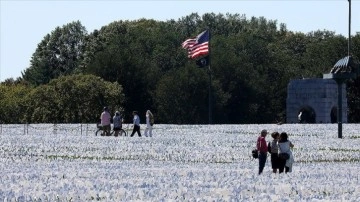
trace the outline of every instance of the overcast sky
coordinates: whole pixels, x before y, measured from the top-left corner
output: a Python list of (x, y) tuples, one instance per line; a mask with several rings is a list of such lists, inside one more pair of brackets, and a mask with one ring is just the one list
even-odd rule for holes
[[(290, 31), (307, 33), (312, 31), (321, 30), (333, 31), (337, 34), (341, 34), (347, 37), (348, 33), (349, 2), (345, 0), (274, 0), (241, 0), (223, 1), (213, 0), (209, 1), (201, 0), (178, 0), (168, 1), (164, 0), (152, 1), (140, 1), (136, 0), (130, 1), (121, 0), (105, 1), (96, 0), (88, 1), (83, 0), (65, 1), (54, 0), (48, 1), (0, 0), (1, 13), (0, 32), (0, 82), (11, 77), (15, 79), (21, 76), (21, 72), (30, 66), (30, 60), (38, 44), (43, 40), (44, 36), (55, 29), (71, 22), (79, 20), (89, 33), (116, 20), (133, 20), (144, 18), (164, 21), (172, 19), (176, 20), (195, 12), (201, 15), (205, 13), (217, 13), (245, 14), (247, 18), (264, 16), (268, 20), (277, 20), (278, 24), (285, 23)], [(351, 0), (352, 16), (351, 31), (352, 35), (360, 31), (360, 0)]]

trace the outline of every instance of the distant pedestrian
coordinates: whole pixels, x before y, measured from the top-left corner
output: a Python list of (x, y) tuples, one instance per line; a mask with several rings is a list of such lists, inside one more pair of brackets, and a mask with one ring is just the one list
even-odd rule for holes
[(113, 119), (113, 129), (115, 132), (114, 136), (116, 136), (116, 138), (119, 134), (119, 132), (122, 128), (122, 119), (121, 115), (119, 111), (116, 111), (114, 116)]
[[(292, 167), (294, 160), (294, 158), (291, 149), (295, 146), (288, 140), (288, 136), (286, 132), (282, 132), (280, 135), (279, 142), (278, 140), (279, 154), (279, 173), (280, 173), (284, 172), (284, 168), (285, 169), (285, 173), (290, 172), (292, 172)], [(288, 159), (284, 159), (280, 158), (281, 153), (287, 153), (289, 157)]]
[(273, 139), (270, 143), (269, 141), (270, 148), (268, 148), (269, 152), (271, 156), (271, 164), (273, 171), (273, 173), (277, 173), (277, 171), (279, 168), (278, 150), (278, 142), (280, 134), (277, 132), (273, 132), (271, 135)]
[(111, 116), (108, 110), (108, 107), (104, 107), (100, 117), (101, 123), (103, 129), (103, 133), (102, 135), (110, 136), (111, 124)]
[(138, 113), (137, 111), (133, 111), (133, 130), (131, 135), (129, 136), (133, 137), (135, 133), (136, 131), (138, 135), (140, 137), (141, 137), (140, 126), (140, 116), (139, 118)]
[(258, 174), (260, 175), (262, 173), (265, 166), (266, 161), (267, 157), (268, 148), (267, 147), (266, 139), (265, 139), (267, 134), (268, 134), (267, 130), (263, 129), (265, 130), (262, 130), (260, 135), (257, 140), (257, 148), (259, 155), (258, 157), (259, 161), (259, 170)]
[(144, 133), (147, 138), (149, 136), (152, 137), (152, 129), (154, 122), (154, 117), (150, 110), (147, 110), (146, 113), (146, 128)]

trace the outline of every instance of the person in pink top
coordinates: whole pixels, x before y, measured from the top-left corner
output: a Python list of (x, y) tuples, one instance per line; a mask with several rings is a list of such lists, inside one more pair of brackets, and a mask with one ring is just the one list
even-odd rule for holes
[(265, 166), (266, 161), (267, 157), (268, 148), (267, 147), (266, 139), (265, 139), (267, 134), (268, 134), (267, 130), (263, 129), (265, 130), (262, 130), (260, 135), (257, 140), (257, 149), (259, 153), (259, 158), (258, 156), (259, 162), (259, 176), (262, 173)]
[(103, 135), (110, 136), (111, 124), (111, 116), (109, 112), (107, 107), (104, 107), (100, 117), (102, 127), (103, 127), (104, 134), (101, 135)]

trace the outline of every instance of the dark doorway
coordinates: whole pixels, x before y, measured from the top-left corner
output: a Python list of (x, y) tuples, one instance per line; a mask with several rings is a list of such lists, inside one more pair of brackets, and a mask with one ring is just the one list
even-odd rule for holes
[(331, 123), (337, 123), (337, 107), (333, 107), (331, 110), (330, 116), (331, 120)]
[(302, 107), (299, 111), (298, 116), (299, 123), (316, 123), (316, 116), (315, 112), (313, 108), (309, 106), (304, 106), (306, 107)]

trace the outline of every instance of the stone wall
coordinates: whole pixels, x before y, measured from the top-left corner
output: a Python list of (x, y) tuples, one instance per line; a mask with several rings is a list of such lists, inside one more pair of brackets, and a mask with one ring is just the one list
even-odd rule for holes
[[(313, 109), (315, 113), (315, 123), (331, 123), (331, 111), (333, 108), (337, 109), (338, 99), (337, 97), (338, 87), (337, 83), (331, 79), (298, 79), (296, 80), (291, 80), (288, 86), (287, 102), (286, 113), (286, 119), (287, 123), (298, 123), (298, 115), (301, 109), (308, 107)], [(347, 123), (347, 108), (346, 87), (344, 83), (342, 86), (342, 117), (343, 123)]]

